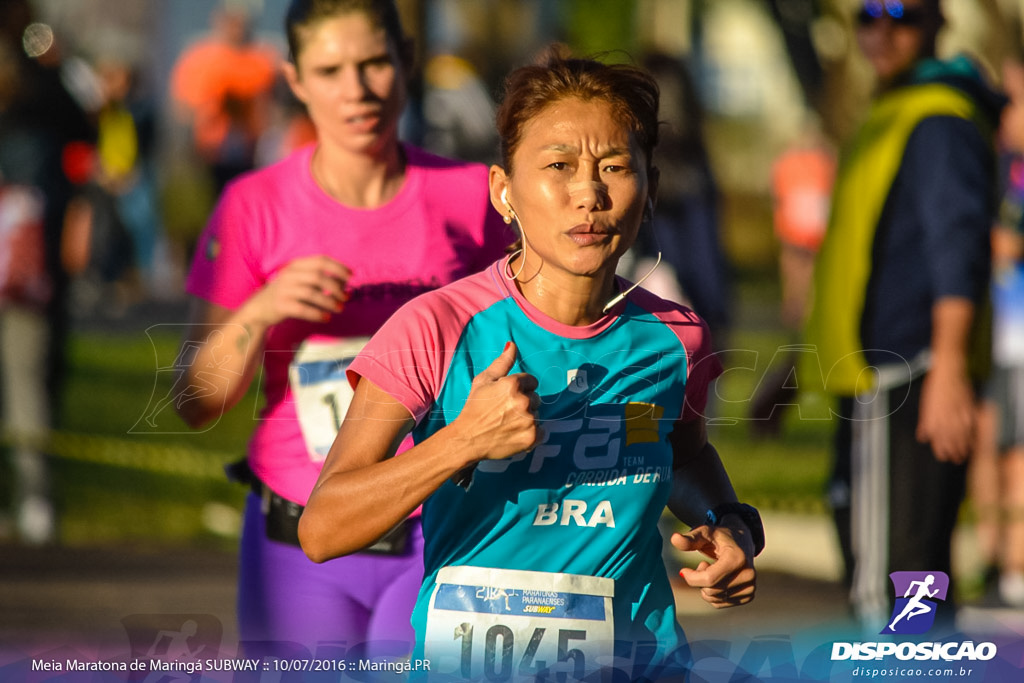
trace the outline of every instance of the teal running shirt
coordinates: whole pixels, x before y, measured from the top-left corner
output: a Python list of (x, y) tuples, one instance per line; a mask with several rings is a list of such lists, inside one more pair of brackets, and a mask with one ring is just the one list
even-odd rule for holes
[(544, 440), (530, 452), (477, 464), (467, 487), (450, 480), (424, 502), (422, 510), (425, 577), (412, 618), (417, 635), (417, 656), (429, 659), (434, 677), (455, 680), (509, 680), (545, 671), (578, 673), (625, 662), (632, 678), (654, 677), (660, 666), (682, 659), (684, 641), (662, 557), (662, 539), (657, 526), (672, 488), (673, 453), (667, 439), (676, 422), (700, 419), (710, 382), (722, 372), (703, 321), (688, 309), (637, 289), (595, 324), (579, 328), (558, 323), (531, 305), (507, 277), (503, 260), (486, 270), (413, 300), (387, 321), (349, 368), (351, 382), (364, 376), (403, 404), (415, 418), (414, 441), (420, 443), (457, 418), (469, 394), (472, 379), (491, 364), (511, 340), (519, 348), (515, 371), (536, 376)]

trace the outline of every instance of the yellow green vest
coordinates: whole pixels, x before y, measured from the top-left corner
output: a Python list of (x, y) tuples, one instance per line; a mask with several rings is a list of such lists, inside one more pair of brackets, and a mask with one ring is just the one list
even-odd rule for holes
[(941, 83), (928, 83), (899, 88), (878, 98), (871, 107), (867, 119), (842, 154), (833, 195), (831, 215), (827, 233), (815, 266), (813, 302), (805, 333), (806, 342), (815, 347), (818, 366), (812, 367), (815, 354), (801, 354), (807, 358), (800, 370), (800, 386), (809, 390), (820, 389), (836, 395), (856, 395), (873, 388), (874, 378), (863, 352), (860, 332), (875, 233), (885, 203), (902, 161), (906, 145), (913, 130), (925, 118), (936, 116), (953, 116), (981, 122), (975, 101), (959, 90)]

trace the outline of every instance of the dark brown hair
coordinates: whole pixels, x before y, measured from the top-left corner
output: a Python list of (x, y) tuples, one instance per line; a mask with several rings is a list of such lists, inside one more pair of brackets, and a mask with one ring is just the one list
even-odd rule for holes
[(610, 103), (617, 119), (631, 130), (645, 155), (648, 168), (652, 166), (653, 151), (658, 141), (658, 117), (659, 95), (657, 84), (652, 77), (640, 68), (624, 64), (606, 64), (595, 59), (570, 57), (558, 46), (549, 49), (539, 63), (521, 67), (511, 72), (505, 80), (504, 95), (496, 115), (497, 130), (500, 137), (500, 155), (506, 173), (512, 174), (512, 158), (520, 142), (526, 124), (555, 102), (572, 98), (588, 101), (595, 100)]
[(302, 46), (300, 30), (327, 18), (354, 13), (361, 13), (368, 17), (378, 28), (383, 28), (388, 38), (405, 59), (411, 55), (408, 45), (410, 40), (403, 30), (399, 13), (394, 0), (292, 0), (285, 16), (285, 28), (289, 49), (289, 58), (295, 62)]

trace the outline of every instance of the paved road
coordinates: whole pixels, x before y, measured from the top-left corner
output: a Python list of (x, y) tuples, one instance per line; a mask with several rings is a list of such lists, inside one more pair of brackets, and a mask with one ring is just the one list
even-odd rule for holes
[[(122, 619), (137, 614), (210, 614), (223, 624), (225, 643), (237, 640), (233, 624), (236, 556), (220, 551), (122, 548), (32, 548), (0, 544), (0, 643), (22, 646), (89, 643), (116, 645), (126, 637)], [(718, 637), (739, 631), (762, 630), (771, 633), (807, 623), (809, 619), (836, 619), (844, 614), (842, 590), (834, 583), (774, 572), (763, 572), (760, 579), (758, 599), (747, 608), (717, 611), (707, 606), (691, 588), (677, 584), (677, 599), (681, 619), (693, 638)]]
[[(196, 619), (207, 633), (214, 633), (214, 646), (221, 657), (235, 657), (239, 651), (234, 625), (235, 555), (221, 551), (126, 548), (30, 548), (0, 543), (0, 680), (23, 680), (25, 663), (34, 658), (112, 659), (140, 653), (138, 635), (143, 627), (151, 628), (143, 638), (150, 642), (155, 628), (181, 628), (184, 618)], [(844, 592), (838, 583), (768, 568), (760, 571), (758, 598), (746, 607), (717, 611), (704, 604), (695, 591), (676, 581), (677, 610), (701, 667), (726, 667), (727, 671), (759, 647), (770, 647), (764, 661), (771, 680), (790, 666), (804, 667), (816, 650), (821, 658), (834, 640), (858, 640), (858, 635), (847, 617)], [(1024, 613), (974, 609), (963, 612), (977, 633), (998, 633), (1024, 645)], [(699, 676), (702, 680), (729, 680), (729, 676), (722, 678)], [(8, 675), (21, 665), (14, 678)]]

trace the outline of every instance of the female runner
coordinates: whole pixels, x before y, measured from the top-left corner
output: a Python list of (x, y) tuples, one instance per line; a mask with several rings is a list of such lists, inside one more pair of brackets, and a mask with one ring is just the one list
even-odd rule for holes
[[(754, 557), (764, 540), (755, 509), (739, 504), (701, 417), (710, 381), (721, 372), (705, 325), (693, 312), (615, 278), (616, 264), (652, 213), (658, 176), (651, 157), (657, 138), (658, 89), (647, 74), (633, 67), (551, 56), (546, 64), (513, 71), (497, 119), (504, 165), (490, 171), (491, 202), (522, 234), (521, 250), (482, 272), (418, 298), (395, 313), (347, 371), (356, 387), (354, 400), (299, 524), (303, 549), (317, 562), (362, 549), (423, 504), (425, 576), (413, 618), (419, 655), (429, 661), (431, 675), (496, 680), (568, 671), (579, 677), (599, 667), (624, 667), (631, 680), (686, 674), (686, 651), (662, 557), (658, 520), (666, 505), (693, 529), (670, 539), (678, 550), (700, 550), (715, 560), (680, 572), (716, 608), (745, 604), (755, 595)], [(410, 432), (417, 445), (391, 458)]]
[(513, 237), (487, 203), (487, 167), (438, 158), (398, 140), (412, 51), (392, 0), (294, 0), (285, 19), (292, 60), (283, 67), (292, 91), (307, 107), (318, 134), (318, 143), (301, 149), (279, 163), (242, 177), (225, 190), (202, 238), (186, 285), (196, 304), (182, 356), (185, 362), (177, 389), (176, 409), (193, 428), (209, 423), (238, 402), (257, 375), (265, 403), (256, 422), (241, 477), (252, 480), (241, 543), (238, 613), (241, 640), (277, 643), (286, 649), (296, 644), (315, 654), (318, 643), (344, 641), (349, 650), (361, 643), (413, 642), (409, 616), (422, 575), (422, 536), (418, 519), (392, 521), (395, 531), (369, 550), (321, 567), (309, 561), (298, 545), (296, 524), (352, 395), (343, 372), (364, 341), (400, 306), (417, 295), (477, 271), (499, 257)]

